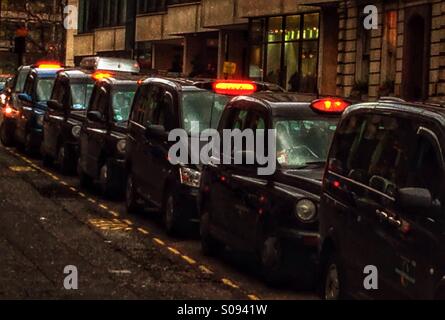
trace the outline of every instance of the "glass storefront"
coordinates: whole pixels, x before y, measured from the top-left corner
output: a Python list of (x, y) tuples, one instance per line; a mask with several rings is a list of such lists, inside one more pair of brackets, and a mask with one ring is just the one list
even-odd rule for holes
[(290, 91), (295, 91), (309, 93), (315, 93), (317, 89), (317, 75), (319, 36), (319, 13), (309, 13), (296, 15), (251, 19), (250, 24), (250, 55), (249, 78), (256, 80), (262, 80), (278, 84)]

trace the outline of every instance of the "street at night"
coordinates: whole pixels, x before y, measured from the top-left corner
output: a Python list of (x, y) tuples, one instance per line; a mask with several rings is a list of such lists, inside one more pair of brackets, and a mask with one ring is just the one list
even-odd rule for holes
[(321, 0), (0, 0), (0, 301), (23, 300), (118, 300), (122, 303), (147, 303), (153, 310), (182, 320), (236, 316), (260, 319), (289, 313), (299, 303), (324, 304), (324, 300), (445, 300), (445, 0), (334, 1)]

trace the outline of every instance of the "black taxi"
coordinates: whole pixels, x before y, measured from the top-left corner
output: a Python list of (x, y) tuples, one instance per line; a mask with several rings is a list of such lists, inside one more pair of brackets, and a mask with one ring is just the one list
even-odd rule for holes
[(81, 127), (80, 134), (80, 151), (78, 165), (78, 169), (81, 185), (88, 188), (95, 181), (99, 182), (102, 193), (108, 197), (114, 197), (119, 195), (125, 186), (124, 165), (126, 150), (126, 137), (128, 129), (128, 120), (134, 96), (141, 76), (124, 72), (111, 72), (107, 71), (100, 74), (94, 86), (87, 111), (86, 118)]
[[(168, 233), (183, 232), (191, 222), (198, 222), (197, 199), (200, 184), (201, 164), (194, 156), (195, 161), (175, 163), (169, 156), (170, 149), (176, 142), (169, 139), (169, 133), (179, 129), (191, 144), (196, 142), (199, 150), (199, 138), (194, 138), (192, 131), (198, 134), (209, 128), (216, 128), (222, 111), (226, 103), (235, 95), (252, 93), (256, 91), (283, 91), (279, 86), (263, 83), (254, 83), (249, 81), (195, 80), (153, 77), (143, 80), (136, 94), (129, 123), (129, 131), (127, 145), (127, 172), (126, 205), (129, 212), (138, 211), (144, 208), (145, 204), (150, 203), (161, 210)], [(189, 153), (186, 157), (193, 156)]]
[(12, 80), (11, 87), (6, 90), (4, 90), (0, 96), (2, 108), (0, 114), (0, 139), (3, 145), (8, 146), (14, 146), (14, 137), (17, 120), (18, 114), (19, 116), (18, 110), (20, 102), (18, 96), (24, 89), (26, 79), (31, 69), (31, 66), (20, 66), (14, 76)]
[(76, 171), (77, 165), (79, 139), (81, 126), (86, 116), (86, 111), (95, 80), (95, 75), (88, 71), (77, 69), (66, 69), (58, 72), (56, 77), (52, 93), (51, 98), (48, 102), (48, 108), (43, 121), (43, 139), (40, 151), (45, 165), (51, 165), (56, 159), (62, 173), (72, 173)]
[[(317, 248), (319, 239), (318, 226), (318, 209), (323, 171), (330, 144), (342, 111), (348, 106), (348, 102), (337, 98), (324, 98), (315, 100), (311, 97), (290, 93), (273, 94), (265, 93), (258, 93), (251, 96), (235, 98), (226, 106), (218, 128), (219, 134), (225, 136), (224, 131), (240, 130), (234, 136), (252, 132), (255, 136), (255, 148), (259, 150), (258, 142), (264, 143), (263, 147), (269, 154), (269, 161), (267, 165), (273, 169), (263, 173), (258, 170), (265, 164), (254, 160), (249, 163), (244, 157), (241, 163), (235, 161), (238, 151), (245, 155), (253, 151), (244, 143), (240, 149), (234, 149), (235, 143), (227, 147), (226, 142), (219, 155), (213, 156), (203, 170), (201, 179), (200, 204), (201, 221), (200, 226), (202, 249), (204, 254), (211, 255), (216, 253), (226, 245), (238, 251), (251, 253), (256, 256), (264, 279), (271, 284), (279, 282), (290, 275), (295, 276), (305, 285), (314, 285), (318, 259)], [(274, 138), (259, 140), (257, 134), (262, 130), (269, 136), (274, 133)]]
[(14, 138), (15, 142), (24, 147), (26, 153), (36, 153), (40, 151), (41, 142), (43, 138), (43, 120), (48, 107), (47, 103), (50, 99), (56, 76), (59, 70), (64, 69), (58, 62), (42, 61), (37, 64), (32, 66), (29, 73), (26, 78), (23, 91), (17, 95), (19, 102), (17, 108), (16, 127), (15, 125)]
[(56, 77), (51, 99), (48, 103), (48, 109), (43, 120), (44, 124), (44, 136), (41, 149), (41, 153), (45, 164), (51, 165), (55, 159), (58, 161), (59, 167), (63, 173), (72, 173), (76, 171), (79, 153), (79, 142), (81, 125), (85, 121), (87, 109), (95, 81), (101, 80), (107, 76), (111, 76), (113, 72), (136, 74), (140, 72), (140, 67), (136, 61), (129, 59), (125, 59), (93, 56), (83, 58), (80, 63), (78, 68), (67, 69), (60, 71)]
[(392, 100), (353, 105), (344, 113), (333, 140), (324, 177), (320, 206), (320, 252), (322, 264), (322, 297), (326, 299), (355, 298), (376, 299), (445, 299), (445, 153), (445, 112), (443, 107), (408, 103)]

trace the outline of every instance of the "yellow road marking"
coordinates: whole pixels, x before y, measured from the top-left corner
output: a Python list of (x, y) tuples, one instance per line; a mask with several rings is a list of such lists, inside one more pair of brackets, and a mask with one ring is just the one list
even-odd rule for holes
[(77, 193), (80, 194), (78, 195), (84, 198), (87, 196), (83, 193), (81, 192)]
[(70, 190), (74, 192), (77, 192), (77, 189), (73, 187), (70, 187)]
[(106, 205), (102, 204), (99, 204), (99, 207), (105, 210), (109, 210), (109, 209)]
[(12, 171), (17, 172), (32, 172), (36, 170), (31, 167), (27, 166), (11, 166), (8, 168)]
[(185, 255), (180, 256), (183, 258), (181, 259), (183, 259), (190, 264), (196, 264), (196, 261), (193, 259)]
[(255, 295), (251, 294), (247, 296), (249, 297), (248, 298), (251, 300), (257, 301), (255, 300), (260, 300), (260, 298)]
[(210, 269), (203, 265), (200, 265), (199, 268), (203, 273), (209, 274), (213, 274), (213, 270), (212, 272)]
[(138, 231), (146, 235), (149, 234), (149, 231), (146, 230), (142, 228), (137, 228)]
[(123, 219), (122, 221), (131, 226), (132, 224), (133, 226), (133, 222), (127, 219)]
[(241, 288), (230, 280), (226, 278), (222, 278), (221, 281), (226, 285), (236, 289), (237, 289)]
[(92, 198), (88, 198), (87, 200), (92, 203), (96, 204), (98, 202), (96, 200)]
[(114, 216), (117, 217), (119, 217), (119, 213), (118, 213), (114, 211), (111, 211), (110, 209), (109, 213)]
[(171, 252), (177, 255), (180, 255), (180, 253), (177, 249), (170, 247), (166, 248)]
[(153, 242), (154, 241), (159, 244), (162, 245), (166, 245), (164, 244), (166, 243), (161, 240), (157, 238), (153, 238)]

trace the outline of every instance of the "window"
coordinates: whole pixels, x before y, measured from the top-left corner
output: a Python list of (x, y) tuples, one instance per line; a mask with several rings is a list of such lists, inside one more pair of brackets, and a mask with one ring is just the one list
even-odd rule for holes
[(93, 0), (79, 0), (79, 10), (78, 23), (79, 33), (83, 33), (92, 32), (95, 28), (121, 26), (125, 24), (126, 20), (128, 5), (128, 0), (103, 0), (99, 1)]
[(60, 80), (55, 82), (54, 87), (52, 94), (51, 99), (55, 100), (60, 103), (63, 104), (67, 103), (66, 102), (66, 97), (65, 82), (64, 80)]
[(182, 117), (183, 127), (189, 134), (191, 131), (193, 122), (199, 126), (199, 130), (202, 131), (209, 128), (216, 128), (225, 105), (229, 101), (229, 97), (223, 95), (219, 95), (207, 90), (201, 91), (192, 91), (184, 92), (182, 96)]
[(134, 106), (133, 114), (132, 115), (131, 120), (136, 122), (141, 125), (146, 126), (149, 122), (153, 124), (153, 112), (156, 107), (158, 103), (158, 98), (161, 93), (161, 89), (157, 86), (151, 85), (145, 85), (140, 87)]
[(397, 11), (392, 10), (385, 13), (384, 18), (384, 35), (382, 49), (382, 81), (379, 94), (381, 96), (388, 96), (394, 92), (394, 85), (396, 73), (396, 60), (397, 38)]
[(250, 20), (250, 62), (249, 75), (252, 79), (259, 80), (263, 80), (277, 84), (285, 88), (290, 91), (295, 91), (311, 93), (316, 92), (317, 86), (318, 47), (319, 31), (319, 13), (309, 13), (306, 14), (255, 19)]
[(79, 83), (77, 84), (71, 84), (72, 105), (72, 109), (75, 110), (86, 110), (92, 93), (94, 87), (94, 83)]
[(21, 70), (18, 75), (17, 78), (17, 80), (15, 86), (15, 91), (18, 92), (22, 92), (24, 91), (25, 83), (27, 76), (29, 72), (28, 70)]
[(117, 88), (113, 89), (112, 97), (113, 117), (114, 121), (128, 121), (136, 89), (136, 86)]
[(359, 10), (360, 14), (358, 18), (357, 39), (357, 60), (356, 65), (358, 66), (356, 76), (356, 84), (357, 88), (366, 88), (366, 93), (369, 82), (370, 62), (371, 33), (371, 30), (364, 29), (364, 20), (366, 16), (363, 12), (365, 7), (361, 7)]
[(45, 102), (49, 100), (51, 96), (52, 90), (54, 85), (55, 79), (51, 78), (52, 79), (46, 79), (42, 78), (44, 79), (39, 79), (37, 80), (36, 93), (36, 98), (38, 102)]
[(406, 186), (410, 163), (413, 153), (412, 142), (417, 140), (415, 123), (409, 119), (397, 118), (384, 115), (375, 114), (366, 116), (353, 116), (344, 121), (337, 134), (332, 149), (331, 160), (329, 164), (329, 169), (342, 175), (364, 184), (374, 189), (393, 197), (398, 187)]
[(89, 106), (89, 111), (97, 111), (101, 113), (102, 115), (102, 119), (105, 120), (107, 115), (107, 107), (108, 105), (106, 100), (108, 96), (108, 94), (107, 90), (103, 87), (98, 86), (93, 89), (92, 97), (91, 98), (91, 102)]
[(275, 119), (274, 126), (277, 136), (277, 160), (280, 165), (284, 167), (305, 168), (313, 164), (318, 164), (325, 163), (329, 149), (338, 121), (335, 119)]

